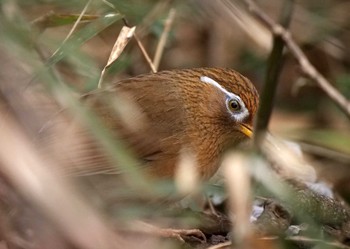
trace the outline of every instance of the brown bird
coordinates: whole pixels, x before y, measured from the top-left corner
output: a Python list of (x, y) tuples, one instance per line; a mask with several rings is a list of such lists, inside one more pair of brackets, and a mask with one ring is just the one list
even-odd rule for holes
[[(86, 107), (90, 107), (103, 122), (110, 132), (111, 140), (122, 141), (134, 154), (139, 161), (141, 169), (154, 178), (173, 178), (183, 151), (191, 152), (196, 161), (195, 166), (202, 181), (213, 175), (219, 166), (221, 157), (225, 151), (252, 136), (252, 122), (258, 106), (258, 94), (251, 82), (236, 71), (229, 69), (207, 68), (166, 71), (153, 74), (147, 74), (120, 81), (103, 89), (85, 95), (82, 102)], [(122, 176), (128, 174), (120, 174), (121, 165), (116, 165), (114, 161), (91, 131), (87, 123), (77, 111), (73, 117), (69, 111), (57, 112), (58, 107), (49, 96), (42, 96), (42, 91), (28, 98), (14, 98), (12, 103), (16, 103), (15, 108), (20, 105), (27, 129), (30, 122), (35, 135), (35, 148), (39, 149), (46, 162), (66, 174), (85, 177), (74, 177), (74, 181), (91, 203), (107, 213), (111, 212), (110, 219), (117, 218), (119, 224), (119, 215), (123, 216), (123, 211), (133, 207), (143, 206), (152, 202), (177, 200), (167, 193), (160, 195), (147, 192), (137, 187), (134, 190), (133, 182), (123, 180)], [(170, 229), (157, 233), (166, 236), (177, 236), (193, 234), (205, 239), (205, 235), (198, 230), (175, 230)], [(154, 212), (160, 216), (158, 206), (151, 205)], [(20, 214), (18, 219), (23, 224)], [(150, 217), (143, 215), (147, 221)], [(40, 133), (36, 131), (40, 126)], [(27, 110), (31, 110), (30, 116)], [(128, 187), (125, 183), (131, 183)]]
[[(86, 100), (112, 132), (116, 139), (120, 139), (127, 145), (140, 161), (143, 169), (152, 176), (167, 178), (174, 176), (179, 160), (179, 155), (184, 149), (192, 153), (196, 161), (197, 170), (201, 179), (207, 179), (215, 173), (219, 166), (221, 156), (227, 148), (233, 147), (252, 136), (252, 122), (258, 106), (258, 94), (252, 83), (239, 73), (231, 69), (211, 68), (190, 69), (165, 71), (143, 75), (120, 81), (103, 89), (87, 95)], [(108, 170), (107, 166), (113, 163), (105, 163), (102, 157), (93, 156), (87, 164), (82, 166), (86, 172)], [(117, 168), (111, 165), (110, 173)], [(124, 109), (134, 106), (130, 111)]]

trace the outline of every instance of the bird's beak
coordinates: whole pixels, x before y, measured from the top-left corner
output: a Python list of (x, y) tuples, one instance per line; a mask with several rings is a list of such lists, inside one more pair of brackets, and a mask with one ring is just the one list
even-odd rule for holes
[(244, 124), (240, 124), (239, 127), (240, 131), (248, 137), (251, 138), (253, 137), (253, 134), (252, 127), (248, 125)]

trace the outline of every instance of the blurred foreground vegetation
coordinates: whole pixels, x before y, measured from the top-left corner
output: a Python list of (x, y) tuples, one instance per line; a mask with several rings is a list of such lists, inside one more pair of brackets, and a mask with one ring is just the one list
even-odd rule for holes
[[(29, 135), (31, 141), (35, 144), (37, 137), (36, 133), (47, 118), (40, 117), (40, 112), (31, 106), (34, 97), (20, 98), (33, 89), (38, 89), (60, 106), (81, 114), (90, 130), (102, 140), (101, 144), (122, 156), (125, 162), (132, 162), (132, 157), (118, 144), (108, 140), (108, 135), (100, 131), (98, 123), (85, 107), (80, 105), (77, 96), (97, 88), (102, 70), (106, 64), (119, 33), (126, 22), (130, 26), (136, 26), (136, 33), (149, 55), (153, 58), (171, 8), (176, 9), (176, 13), (158, 70), (199, 67), (226, 67), (233, 68), (250, 78), (259, 90), (263, 87), (268, 55), (271, 48), (271, 37), (270, 32), (256, 23), (244, 26), (221, 9), (211, 8), (207, 1), (137, 1), (115, 0), (71, 1), (1, 0), (0, 5), (0, 70), (1, 110), (9, 106), (16, 120)], [(299, 66), (287, 49), (283, 55), (283, 66), (276, 95), (275, 106), (269, 128), (271, 133), (296, 141), (307, 158), (315, 165), (320, 178), (336, 190), (335, 195), (340, 194), (348, 203), (350, 194), (350, 124), (348, 119), (326, 96), (315, 84), (301, 75)], [(290, 31), (313, 65), (346, 97), (350, 99), (350, 49), (348, 45), (350, 40), (350, 2), (337, 0), (313, 1), (296, 1)], [(34, 223), (29, 229), (37, 228), (48, 231), (37, 235), (36, 240), (56, 248), (93, 248), (94, 243), (86, 242), (75, 233), (74, 224), (70, 224), (72, 239), (55, 226), (59, 219), (42, 218), (42, 209), (36, 207), (37, 200), (31, 202), (30, 197), (19, 194), (8, 178), (0, 171), (0, 196), (2, 209), (0, 217), (6, 217), (0, 226), (0, 248), (40, 248), (30, 242), (30, 231), (25, 230), (27, 223)], [(172, 210), (169, 220), (163, 220), (164, 203), (160, 207), (136, 205), (121, 214), (111, 212), (119, 223), (130, 217), (138, 217), (141, 213), (171, 227), (192, 227), (199, 224), (207, 228), (208, 243), (202, 246), (195, 242), (184, 244), (196, 248), (205, 248), (228, 240), (227, 230), (231, 229), (228, 216), (210, 220), (213, 216), (197, 216), (188, 209)], [(298, 214), (291, 218), (285, 209), (272, 209), (277, 216), (282, 216), (281, 229), (285, 229), (284, 225), (307, 223), (312, 225), (306, 236), (314, 236), (316, 241), (298, 241), (293, 246), (281, 244), (281, 248), (348, 248), (350, 223), (335, 222), (331, 224), (319, 224), (315, 217), (302, 217)], [(140, 50), (135, 39), (131, 39), (122, 55), (108, 68), (102, 84), (107, 85), (123, 78), (150, 72), (150, 67)], [(256, 1), (273, 19), (278, 16), (283, 1), (262, 1)], [(171, 248), (185, 245), (149, 240), (142, 248)], [(98, 222), (101, 213), (96, 214), (87, 207), (82, 207), (82, 214), (93, 214), (96, 229), (102, 227), (99, 231), (105, 235), (109, 229)], [(221, 183), (206, 184), (202, 189), (219, 194), (220, 198), (226, 195)], [(309, 194), (300, 190), (302, 196), (286, 201), (288, 207), (300, 208), (296, 202), (307, 199)], [(315, 197), (316, 204), (326, 209), (339, 211), (338, 207), (328, 207), (329, 203)], [(208, 224), (212, 222), (215, 231), (218, 220), (223, 223), (217, 226), (226, 231), (212, 235)], [(244, 17), (253, 19), (239, 1), (234, 1)], [(71, 36), (67, 36), (85, 7), (86, 11)], [(268, 187), (259, 185), (257, 192), (262, 195), (273, 192)], [(139, 237), (127, 233), (126, 237), (136, 241), (131, 245), (139, 248)], [(174, 188), (170, 183), (155, 183), (160, 190)], [(342, 245), (324, 243), (332, 234)], [(201, 204), (189, 200), (192, 210), (201, 210)], [(279, 241), (256, 245), (278, 248)], [(76, 223), (88, 218), (76, 211)], [(94, 190), (94, 181), (83, 195), (82, 199)], [(62, 211), (66, 210), (64, 200), (57, 200), (57, 206), (62, 205)], [(7, 140), (1, 139), (1, 148), (7, 148)], [(80, 207), (81, 203), (75, 203), (73, 194), (71, 201), (75, 207)], [(90, 238), (105, 238), (97, 232)], [(117, 194), (121, 196), (130, 194), (124, 190)], [(276, 208), (270, 202), (264, 206)], [(21, 157), (13, 150), (13, 157)], [(15, 236), (7, 231), (18, 231)], [(104, 188), (108, 189), (109, 184), (106, 180)], [(274, 217), (267, 217), (267, 220), (274, 221)], [(157, 216), (158, 212), (162, 214), (162, 219)], [(74, 216), (67, 216), (67, 222)], [(54, 116), (62, 110), (58, 108)], [(28, 205), (29, 210), (21, 210)], [(88, 230), (87, 234), (96, 232)]]

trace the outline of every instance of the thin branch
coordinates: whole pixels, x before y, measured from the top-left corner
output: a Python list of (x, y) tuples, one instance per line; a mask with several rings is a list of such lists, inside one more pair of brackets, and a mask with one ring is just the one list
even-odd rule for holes
[(327, 95), (345, 114), (350, 119), (350, 102), (334, 87), (330, 83), (310, 62), (299, 46), (296, 43), (292, 37), (291, 33), (280, 25), (273, 21), (262, 9), (257, 6), (253, 0), (244, 0), (248, 7), (249, 11), (259, 19), (275, 36), (279, 36), (283, 40), (285, 44), (293, 55), (297, 59), (303, 73), (308, 77), (316, 82), (317, 84)]
[[(136, 33), (135, 32), (134, 37), (143, 55), (150, 67), (153, 73), (156, 73), (157, 71), (149, 55), (143, 45)], [(126, 18), (123, 18), (124, 24), (129, 27), (131, 27), (130, 26)]]
[[(335, 149), (324, 147), (322, 145), (312, 144), (307, 142), (301, 141), (297, 141), (303, 151), (304, 151), (308, 154), (314, 155), (318, 157), (327, 159), (331, 160), (335, 162), (347, 164), (350, 162), (350, 154), (343, 152), (335, 150)], [(346, 168), (349, 169), (350, 171), (350, 168)]]
[(166, 20), (164, 24), (164, 28), (157, 46), (155, 54), (153, 61), (154, 66), (157, 71), (159, 66), (159, 65), (165, 46), (171, 27), (175, 17), (176, 11), (175, 9), (171, 9), (169, 12), (168, 18)]
[[(255, 128), (256, 132), (254, 138), (256, 146), (259, 146), (264, 137), (271, 116), (278, 79), (282, 66), (282, 59), (284, 44), (283, 40), (278, 36), (274, 36), (273, 43), (273, 47), (270, 55), (269, 60), (265, 81), (264, 87), (261, 95), (261, 99), (256, 121)], [(280, 16), (280, 22), (284, 27), (288, 27), (290, 22), (293, 11), (294, 1), (292, 0), (286, 0), (282, 7), (282, 10)]]
[(143, 45), (140, 40), (136, 34), (135, 32), (134, 37), (143, 55), (150, 67), (153, 73), (156, 73), (157, 71), (157, 70), (154, 65), (149, 55), (145, 49)]
[(157, 71), (157, 70), (153, 64), (153, 63), (147, 52), (145, 48), (142, 44), (142, 43), (136, 34), (134, 34), (135, 39), (142, 53), (146, 60), (152, 71), (152, 73), (156, 73)]

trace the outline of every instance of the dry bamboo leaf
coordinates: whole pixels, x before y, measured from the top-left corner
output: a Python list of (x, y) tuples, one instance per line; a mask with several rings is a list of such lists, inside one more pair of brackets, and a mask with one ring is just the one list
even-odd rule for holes
[(136, 27), (135, 26), (130, 28), (131, 27), (124, 26), (121, 30), (117, 39), (113, 47), (109, 57), (107, 63), (101, 73), (100, 79), (98, 84), (98, 88), (100, 88), (106, 69), (112, 65), (119, 57), (123, 51), (130, 40), (134, 35)]
[(136, 27), (135, 26), (130, 28), (126, 26), (124, 26), (121, 31), (113, 47), (107, 63), (105, 67), (106, 68), (110, 67), (113, 62), (117, 60), (124, 49), (130, 40), (133, 36), (135, 32)]

